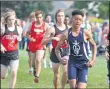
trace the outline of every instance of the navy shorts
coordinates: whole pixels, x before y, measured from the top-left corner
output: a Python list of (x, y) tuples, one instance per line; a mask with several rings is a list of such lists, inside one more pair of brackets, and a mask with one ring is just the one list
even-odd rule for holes
[[(71, 63), (73, 62), (69, 60), (68, 63), (68, 79), (70, 80), (75, 79), (79, 82), (87, 83), (87, 79), (88, 71), (88, 67), (86, 67), (82, 69), (79, 68), (74, 65), (76, 64)], [(85, 66), (85, 65), (84, 64), (84, 66)]]

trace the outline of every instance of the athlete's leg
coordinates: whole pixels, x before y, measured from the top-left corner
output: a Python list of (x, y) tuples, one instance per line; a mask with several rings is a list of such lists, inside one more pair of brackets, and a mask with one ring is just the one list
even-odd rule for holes
[(75, 89), (76, 87), (76, 79), (73, 79), (69, 80), (70, 89)]
[[(36, 55), (36, 61), (35, 59), (36, 63), (35, 65), (36, 67), (36, 77), (38, 78), (40, 74), (41, 70), (41, 62), (44, 56), (44, 50), (37, 50)], [(38, 81), (39, 80), (36, 81), (35, 79), (36, 84)]]
[(46, 58), (45, 58), (41, 61), (43, 61), (43, 67), (46, 68), (47, 68)]
[(87, 85), (87, 81), (88, 69), (86, 68), (87, 69), (78, 70), (78, 84), (77, 88), (80, 89), (85, 89)]
[(30, 58), (32, 61), (32, 66), (34, 70), (33, 73), (35, 76), (35, 63), (36, 53), (34, 53), (30, 51)]
[(0, 70), (1, 74), (1, 79), (5, 79), (8, 71), (8, 66), (7, 66), (0, 64), (1, 68), (1, 72)]
[[(26, 50), (28, 54), (28, 60), (29, 70), (29, 74), (32, 74), (33, 72), (32, 63), (31, 54), (31, 50), (30, 52), (28, 45), (29, 47), (29, 40), (27, 38), (26, 43), (27, 43), (26, 46)], [(26, 39), (26, 38), (25, 37), (25, 39)]]
[(29, 70), (29, 74), (31, 74), (32, 76), (33, 70), (32, 65), (32, 61), (30, 51), (28, 51), (28, 55), (29, 59), (28, 58)]
[(86, 89), (87, 84), (82, 82), (78, 82), (78, 84), (77, 88), (80, 89)]
[(51, 53), (53, 46), (52, 48), (52, 44), (51, 43), (48, 47), (49, 51), (49, 53)]
[[(52, 44), (51, 43), (48, 47), (49, 52), (49, 56), (50, 56), (53, 46), (52, 48)], [(52, 63), (49, 59), (49, 67), (52, 68)]]
[(44, 69), (45, 68), (47, 68), (46, 57), (47, 52), (45, 48), (44, 52), (45, 50), (44, 56), (42, 61)]
[(62, 88), (63, 89), (64, 89), (65, 86), (67, 82), (68, 77), (67, 79), (67, 65), (62, 65), (63, 74), (62, 75), (62, 82), (61, 80), (62, 84), (61, 82)]
[(109, 82), (107, 82), (109, 85), (110, 87), (110, 60), (108, 60), (107, 63), (108, 75), (107, 73), (108, 78), (107, 81)]
[(54, 74), (54, 81), (53, 79), (54, 88), (57, 89), (59, 84), (60, 73), (59, 68), (60, 70), (60, 64), (58, 63), (53, 63), (52, 61), (52, 67)]
[(76, 84), (77, 74), (77, 70), (75, 66), (73, 65), (72, 61), (69, 60), (68, 63), (68, 76), (70, 87), (71, 89), (76, 88)]
[(19, 60), (11, 60), (10, 63), (11, 76), (9, 84), (9, 88), (14, 88), (16, 83), (17, 73), (17, 72), (19, 65)]

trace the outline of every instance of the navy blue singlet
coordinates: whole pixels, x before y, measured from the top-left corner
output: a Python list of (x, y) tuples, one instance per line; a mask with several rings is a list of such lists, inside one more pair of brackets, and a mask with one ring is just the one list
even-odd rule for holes
[(88, 61), (87, 50), (87, 46), (85, 44), (86, 42), (84, 40), (84, 34), (83, 36), (84, 32), (82, 28), (81, 27), (79, 35), (75, 37), (76, 36), (73, 36), (72, 32), (72, 28), (70, 28), (68, 32), (68, 39), (70, 50), (70, 54), (69, 59), (76, 67), (80, 68), (85, 66), (85, 65)]

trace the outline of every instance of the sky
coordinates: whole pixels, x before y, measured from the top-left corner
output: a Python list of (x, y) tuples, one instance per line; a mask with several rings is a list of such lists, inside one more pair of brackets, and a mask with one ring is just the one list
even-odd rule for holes
[(51, 13), (53, 13), (57, 11), (59, 9), (64, 9), (64, 10), (70, 7), (73, 3), (73, 1), (53, 1), (54, 9)]

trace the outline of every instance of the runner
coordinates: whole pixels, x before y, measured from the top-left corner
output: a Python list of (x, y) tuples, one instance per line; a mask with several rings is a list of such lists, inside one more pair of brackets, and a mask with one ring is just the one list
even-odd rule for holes
[(5, 24), (6, 25), (2, 25), (1, 30), (1, 37), (0, 35), (1, 44), (0, 42), (1, 47), (0, 51), (1, 57), (1, 64), (0, 62), (1, 68), (1, 79), (5, 79), (8, 71), (9, 66), (11, 71), (11, 76), (9, 84), (9, 88), (14, 88), (16, 83), (17, 73), (18, 68), (19, 64), (18, 49), (18, 41), (22, 40), (21, 39), (22, 31), (23, 31), (21, 27), (17, 26), (16, 21), (16, 14), (14, 10), (7, 8), (4, 16)]
[(66, 26), (68, 26), (69, 29), (71, 26), (71, 20), (69, 16), (67, 15), (66, 14), (64, 22)]
[[(96, 45), (92, 37), (91, 33), (88, 32), (90, 31), (84, 30), (81, 28), (82, 21), (83, 23), (83, 18), (84, 14), (80, 11), (73, 11), (72, 14), (72, 28), (71, 28), (67, 31), (65, 31), (62, 35), (58, 44), (55, 51), (57, 56), (61, 63), (65, 65), (66, 63), (67, 65), (67, 58), (62, 58), (60, 54), (60, 48), (63, 43), (64, 45), (64, 43), (66, 39), (69, 43), (70, 47), (70, 52), (68, 64), (68, 77), (70, 85), (70, 88), (73, 89), (73, 88), (84, 89), (86, 88), (87, 79), (88, 71), (88, 67), (92, 67), (95, 63), (96, 59)], [(88, 60), (88, 59), (85, 47), (85, 42), (87, 42), (87, 40), (91, 43), (93, 47), (93, 51), (92, 60)]]
[[(47, 68), (47, 62), (46, 64), (47, 59), (46, 61), (46, 56), (47, 52), (48, 52), (50, 58), (50, 56), (52, 48), (52, 42), (50, 42), (46, 45), (46, 49), (48, 49), (48, 50), (46, 53), (45, 51), (45, 55), (43, 61), (43, 67), (46, 68)], [(45, 22), (47, 22), (49, 26), (49, 28), (53, 26), (54, 26), (54, 22), (53, 24), (51, 15), (47, 14), (45, 18)], [(52, 68), (52, 62), (49, 60), (48, 59), (49, 63), (49, 67)]]
[(35, 12), (36, 21), (33, 22), (29, 27), (27, 32), (27, 36), (30, 42), (29, 43), (30, 56), (33, 62), (33, 67), (34, 65), (36, 69), (34, 70), (37, 72), (33, 72), (36, 74), (34, 74), (35, 76), (35, 80), (34, 78), (35, 83), (38, 83), (39, 81), (39, 77), (41, 70), (41, 62), (44, 56), (44, 49), (45, 51), (44, 45), (41, 44), (41, 42), (47, 28), (48, 28), (48, 24), (43, 21), (43, 12), (40, 10), (39, 10)]
[[(55, 51), (56, 46), (59, 41), (61, 34), (66, 30), (68, 30), (68, 28), (64, 23), (65, 15), (63, 10), (58, 10), (55, 15), (56, 24), (54, 26), (47, 30), (45, 35), (42, 41), (43, 44), (47, 44), (47, 43), (52, 41), (52, 47), (53, 45), (52, 51), (50, 57), (51, 62), (52, 60), (52, 67), (54, 74), (54, 80), (53, 78), (54, 88), (56, 89), (58, 88), (60, 76), (60, 62), (56, 56)], [(62, 71), (63, 69), (61, 84), (61, 88), (64, 89), (65, 86), (67, 81), (67, 65), (62, 65)], [(67, 42), (66, 41), (64, 45), (62, 45), (61, 49), (61, 53), (62, 57), (67, 56), (69, 51), (68, 48)]]
[[(36, 21), (35, 14), (35, 12), (31, 12), (28, 18), (29, 19), (26, 24), (24, 28), (24, 36), (26, 36), (26, 32), (27, 32), (29, 26), (35, 21)], [(27, 46), (26, 50), (28, 53), (28, 57), (29, 57), (28, 61), (29, 67), (29, 74), (32, 75), (33, 74), (32, 61), (32, 60), (30, 56), (29, 43), (29, 39), (27, 39)]]

